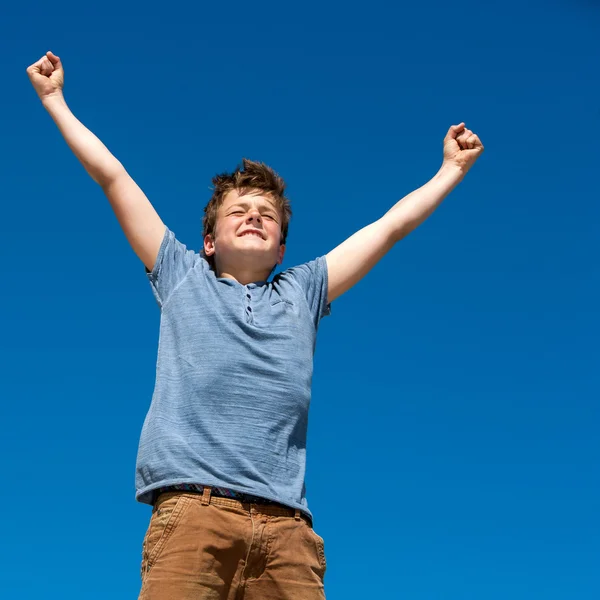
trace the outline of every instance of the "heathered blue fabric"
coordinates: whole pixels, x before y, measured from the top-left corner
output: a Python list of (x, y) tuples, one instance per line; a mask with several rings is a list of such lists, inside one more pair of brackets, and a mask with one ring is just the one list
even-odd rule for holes
[(326, 261), (323, 257), (280, 273), (270, 281), (243, 285), (231, 279), (218, 278), (201, 255), (188, 249), (167, 228), (153, 271), (147, 274), (161, 311), (160, 334), (154, 395), (141, 432), (136, 473), (136, 498), (150, 504), (154, 488), (177, 483), (196, 483), (227, 488), (277, 501), (310, 514), (305, 495), (306, 440), (316, 334), (320, 318), (328, 314)]

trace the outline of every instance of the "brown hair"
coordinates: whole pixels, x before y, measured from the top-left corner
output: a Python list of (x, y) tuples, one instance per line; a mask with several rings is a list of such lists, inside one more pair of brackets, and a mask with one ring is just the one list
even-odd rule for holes
[[(214, 187), (212, 197), (204, 209), (203, 226), (203, 238), (207, 235), (214, 236), (216, 227), (218, 209), (222, 204), (225, 197), (232, 190), (238, 190), (242, 195), (257, 190), (272, 197), (282, 217), (281, 228), (281, 244), (285, 244), (288, 232), (289, 221), (292, 214), (289, 200), (285, 196), (285, 182), (273, 169), (263, 163), (257, 162), (244, 158), (242, 162), (232, 173), (224, 173), (216, 175), (212, 180)], [(213, 265), (212, 257), (204, 257)]]

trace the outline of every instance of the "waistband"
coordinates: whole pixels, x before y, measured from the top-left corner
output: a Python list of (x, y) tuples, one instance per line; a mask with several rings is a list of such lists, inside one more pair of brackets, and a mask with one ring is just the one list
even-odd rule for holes
[(153, 505), (156, 511), (163, 501), (176, 494), (195, 494), (202, 497), (202, 504), (236, 508), (248, 511), (253, 507), (257, 511), (270, 516), (290, 516), (298, 520), (302, 519), (312, 526), (312, 520), (310, 516), (302, 511), (271, 500), (227, 490), (235, 494), (235, 498), (223, 495), (223, 488), (214, 488), (193, 484), (183, 484), (179, 485), (168, 486), (155, 490)]

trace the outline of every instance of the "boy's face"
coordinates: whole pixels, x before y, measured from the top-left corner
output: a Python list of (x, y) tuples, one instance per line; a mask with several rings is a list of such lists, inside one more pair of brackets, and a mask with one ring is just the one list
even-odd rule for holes
[(218, 211), (214, 236), (206, 235), (204, 242), (204, 249), (207, 256), (214, 256), (218, 272), (245, 269), (270, 272), (276, 264), (281, 264), (285, 249), (280, 243), (282, 217), (273, 199), (267, 194), (251, 190), (242, 196), (238, 190), (231, 190), (225, 197)]

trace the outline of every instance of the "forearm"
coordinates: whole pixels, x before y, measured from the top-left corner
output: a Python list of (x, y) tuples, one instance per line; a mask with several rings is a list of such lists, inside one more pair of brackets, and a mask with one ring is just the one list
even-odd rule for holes
[(438, 172), (429, 182), (406, 196), (392, 207), (382, 218), (392, 230), (395, 241), (400, 240), (417, 227), (431, 215), (444, 199), (460, 182), (464, 176), (463, 171), (454, 165), (444, 163)]
[(70, 148), (89, 174), (100, 186), (107, 186), (116, 176), (124, 171), (123, 165), (117, 160), (100, 140), (76, 118), (67, 105), (61, 93), (44, 99), (42, 103), (53, 119)]

